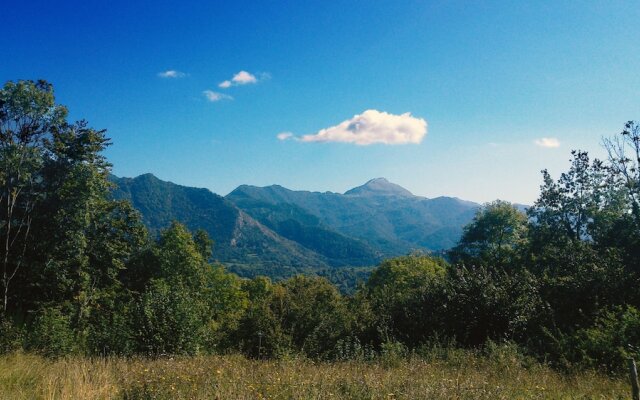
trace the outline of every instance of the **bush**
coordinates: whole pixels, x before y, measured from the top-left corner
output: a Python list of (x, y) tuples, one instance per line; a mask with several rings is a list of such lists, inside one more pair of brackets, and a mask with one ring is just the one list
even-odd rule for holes
[(282, 331), (291, 338), (293, 349), (313, 358), (327, 358), (333, 351), (338, 341), (346, 336), (349, 331), (350, 320), (347, 310), (346, 303), (335, 287), (324, 278), (297, 276), (282, 283), (280, 291), (274, 291), (274, 295), (271, 299), (271, 308), (281, 323)]
[(137, 351), (151, 355), (174, 354), (186, 354), (193, 355), (200, 351), (203, 340), (203, 329), (206, 323), (203, 319), (203, 308), (182, 286), (171, 286), (162, 280), (153, 280), (134, 308), (133, 325)]
[(396, 341), (387, 341), (381, 344), (380, 355), (380, 359), (382, 363), (385, 367), (396, 367), (400, 365), (402, 361), (406, 360), (409, 354), (409, 350), (403, 343)]
[(451, 269), (446, 282), (442, 299), (438, 311), (444, 327), (443, 332), (450, 338), (455, 338), (461, 344), (468, 346), (479, 346), (490, 340), (499, 341), (526, 338), (529, 327), (539, 311), (541, 300), (538, 293), (538, 284), (534, 277), (525, 271), (512, 274), (483, 267), (473, 268), (460, 267), (455, 269)]
[(57, 357), (69, 354), (76, 350), (75, 346), (76, 342), (70, 316), (63, 313), (60, 308), (52, 307), (48, 307), (41, 310), (35, 319), (32, 330), (29, 336), (29, 347), (39, 353), (47, 357)]
[(93, 309), (89, 317), (86, 344), (87, 342), (86, 350), (88, 354), (101, 355), (130, 355), (133, 351), (133, 342), (134, 330), (131, 322), (131, 310), (133, 302), (130, 298), (126, 301), (122, 300), (113, 303), (105, 301), (97, 304)]
[(444, 260), (417, 254), (385, 260), (372, 273), (368, 281), (361, 291), (360, 301), (365, 303), (358, 312), (370, 308), (374, 321), (370, 321), (376, 326), (369, 327), (370, 331), (367, 335), (378, 343), (382, 343), (392, 340), (400, 340), (405, 344), (413, 347), (424, 341), (438, 329), (434, 311), (440, 302), (443, 282), (446, 276), (446, 270), (448, 266)]
[(24, 331), (19, 327), (8, 317), (0, 315), (0, 354), (5, 354), (17, 350), (21, 348), (24, 340)]
[(571, 344), (575, 349), (578, 363), (585, 367), (602, 369), (609, 373), (619, 371), (626, 367), (626, 359), (631, 358), (640, 359), (640, 312), (636, 307), (629, 306), (625, 307), (617, 307), (605, 312), (597, 318), (595, 324), (591, 327), (577, 331)]

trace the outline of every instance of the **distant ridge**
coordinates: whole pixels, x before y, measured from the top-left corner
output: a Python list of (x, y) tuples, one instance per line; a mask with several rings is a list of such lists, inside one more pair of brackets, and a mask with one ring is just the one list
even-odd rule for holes
[(260, 223), (226, 199), (206, 189), (181, 186), (170, 182), (163, 181), (151, 174), (146, 174), (133, 178), (118, 178), (112, 175), (111, 179), (116, 185), (113, 195), (117, 198), (130, 200), (135, 208), (142, 214), (143, 221), (152, 234), (169, 226), (172, 221), (176, 220), (184, 224), (191, 230), (204, 229), (214, 241), (214, 258), (226, 264), (231, 270), (246, 276), (258, 274), (269, 275), (273, 277), (284, 277), (314, 269), (327, 268), (329, 264), (325, 258), (293, 241), (286, 239)]
[(345, 195), (356, 196), (390, 196), (413, 197), (412, 193), (399, 185), (390, 182), (385, 178), (380, 177), (370, 180), (363, 185), (356, 187), (345, 192)]
[(462, 232), (462, 227), (471, 221), (480, 204), (449, 197), (441, 197), (430, 199), (414, 195), (406, 189), (383, 178), (375, 178), (342, 194), (329, 192), (293, 191), (277, 185), (262, 187), (242, 185), (230, 193), (226, 197), (246, 212), (264, 223), (259, 210), (268, 207), (287, 205), (294, 206), (315, 217), (325, 226), (343, 235), (361, 240), (387, 257), (406, 253), (414, 250), (435, 251), (447, 249), (455, 245)]
[(418, 196), (384, 178), (373, 179), (342, 194), (329, 192), (294, 191), (278, 185), (263, 187), (241, 185), (223, 198), (206, 189), (187, 187), (163, 181), (151, 174), (145, 174), (135, 178), (111, 178), (116, 185), (113, 196), (117, 198), (129, 199), (142, 215), (143, 221), (152, 234), (168, 226), (174, 220), (182, 222), (191, 230), (205, 229), (215, 242), (214, 258), (225, 264), (230, 270), (244, 276), (267, 275), (273, 278), (281, 278), (300, 273), (316, 272), (351, 266), (374, 266), (384, 258), (406, 254), (412, 251), (442, 251), (454, 246), (460, 237), (464, 225), (471, 221), (480, 204), (449, 197), (426, 198)]

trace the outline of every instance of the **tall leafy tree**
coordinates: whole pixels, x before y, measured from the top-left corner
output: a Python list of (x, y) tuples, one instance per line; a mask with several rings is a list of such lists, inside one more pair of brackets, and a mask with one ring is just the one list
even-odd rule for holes
[(619, 135), (604, 140), (604, 145), (608, 152), (610, 168), (614, 184), (617, 206), (601, 226), (599, 232), (607, 245), (618, 247), (624, 253), (627, 265), (632, 266), (629, 271), (640, 275), (640, 125), (633, 121), (628, 121)]
[(34, 210), (33, 230), (34, 242), (31, 249), (34, 274), (26, 279), (30, 284), (30, 296), (24, 300), (25, 308), (56, 306), (71, 317), (71, 323), (78, 335), (78, 339), (85, 347), (96, 322), (108, 328), (109, 321), (104, 321), (103, 316), (110, 315), (109, 310), (117, 310), (122, 297), (120, 274), (130, 258), (145, 241), (145, 232), (137, 212), (127, 203), (111, 199), (110, 192), (112, 185), (108, 179), (111, 166), (101, 153), (110, 144), (105, 131), (91, 128), (85, 120), (73, 123), (63, 123), (51, 130), (51, 134), (44, 142), (44, 156), (40, 177), (41, 198)]
[(272, 308), (279, 319), (283, 330), (290, 337), (293, 349), (314, 357), (321, 357), (332, 351), (338, 340), (344, 337), (349, 330), (349, 320), (346, 303), (336, 288), (323, 278), (315, 277), (307, 277), (300, 275), (284, 281), (281, 286), (282, 290), (275, 290), (271, 300)]
[(62, 106), (56, 105), (52, 85), (44, 81), (21, 81), (6, 83), (0, 92), (0, 256), (2, 267), (3, 311), (8, 311), (11, 284), (21, 268), (28, 263), (26, 259), (27, 251), (32, 242), (32, 223), (37, 205), (43, 196), (41, 174), (47, 152), (46, 144), (54, 132), (59, 131), (64, 126), (67, 110)]
[(284, 299), (284, 288), (278, 285), (274, 285), (268, 277), (257, 277), (242, 283), (242, 288), (248, 298), (248, 307), (239, 321), (238, 328), (233, 334), (237, 347), (246, 354), (253, 357), (272, 357), (287, 351), (291, 345), (291, 339), (283, 330), (280, 318), (275, 312), (279, 309), (277, 299)]
[(442, 316), (443, 332), (448, 336), (465, 345), (481, 345), (488, 340), (514, 340), (524, 338), (528, 327), (534, 319), (540, 306), (537, 283), (534, 277), (526, 271), (519, 270), (512, 274), (482, 266), (473, 268), (462, 266), (463, 267), (449, 269), (444, 290), (436, 311)]
[[(2, 267), (3, 307), (27, 315), (49, 315), (35, 320), (40, 324), (48, 324), (57, 319), (48, 317), (58, 314), (78, 336), (77, 340), (82, 348), (100, 316), (113, 315), (110, 311), (120, 309), (116, 304), (123, 293), (120, 281), (120, 272), (145, 240), (145, 230), (138, 215), (128, 203), (111, 200), (109, 178), (110, 165), (101, 153), (110, 144), (104, 130), (92, 129), (86, 121), (68, 122), (66, 107), (56, 104), (52, 86), (45, 81), (7, 82), (0, 92), (0, 206), (0, 230)], [(109, 321), (101, 321), (106, 330)], [(43, 325), (41, 331), (49, 331)]]
[(514, 206), (508, 202), (497, 200), (482, 207), (476, 214), (472, 222), (467, 225), (459, 242), (450, 252), (450, 256), (453, 262), (469, 265), (480, 265), (498, 267), (504, 267), (514, 264), (519, 252), (526, 240), (527, 222), (526, 216)]
[(158, 239), (136, 257), (123, 277), (127, 285), (136, 295), (132, 322), (137, 350), (150, 353), (177, 352), (190, 354), (202, 351), (216, 351), (230, 345), (229, 335), (236, 330), (247, 305), (246, 293), (242, 291), (240, 278), (226, 272), (222, 266), (209, 264), (204, 258), (210, 255), (211, 241), (201, 233), (194, 238), (184, 225), (175, 222), (160, 233)]
[(436, 298), (445, 278), (448, 265), (443, 259), (417, 254), (385, 260), (373, 271), (362, 291), (368, 304), (361, 307), (366, 313), (368, 305), (374, 315), (373, 326), (368, 327), (376, 332), (364, 332), (365, 341), (373, 339), (379, 342), (401, 340), (410, 345), (415, 345), (437, 330), (433, 309), (437, 302)]
[(624, 187), (628, 198), (630, 209), (635, 221), (637, 230), (640, 231), (640, 125), (634, 121), (628, 121), (620, 135), (604, 140), (604, 145), (608, 152), (611, 169), (620, 184)]
[(526, 255), (526, 263), (541, 279), (541, 293), (548, 307), (541, 323), (553, 331), (565, 331), (592, 323), (600, 308), (627, 302), (634, 291), (629, 288), (631, 275), (625, 273), (625, 264), (619, 249), (610, 238), (617, 235), (613, 230), (622, 214), (619, 187), (613, 179), (608, 165), (596, 159), (591, 161), (586, 152), (573, 151), (570, 168), (555, 182), (547, 171), (543, 171), (544, 182), (539, 198), (529, 210), (529, 244)]
[(535, 245), (544, 245), (544, 243), (560, 243), (586, 241), (592, 240), (592, 233), (591, 229), (599, 211), (606, 207), (609, 171), (602, 161), (596, 159), (591, 162), (587, 152), (579, 151), (572, 151), (571, 165), (568, 171), (561, 174), (559, 180), (555, 182), (547, 170), (542, 171), (544, 181), (539, 198), (528, 211), (529, 216), (532, 220), (532, 238), (536, 240)]

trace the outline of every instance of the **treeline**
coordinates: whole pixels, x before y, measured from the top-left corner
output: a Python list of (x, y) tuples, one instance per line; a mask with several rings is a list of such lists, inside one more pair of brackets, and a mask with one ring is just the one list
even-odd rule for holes
[(3, 303), (0, 324), (0, 351), (22, 349), (53, 356), (77, 353), (91, 355), (154, 355), (241, 352), (252, 357), (281, 357), (294, 354), (320, 359), (370, 358), (387, 353), (401, 355), (439, 346), (479, 347), (507, 340), (531, 355), (562, 368), (583, 367), (616, 371), (628, 356), (640, 356), (640, 289), (640, 129), (633, 121), (626, 124), (623, 133), (604, 143), (610, 158), (606, 161), (590, 160), (586, 152), (573, 152), (571, 168), (556, 181), (544, 170), (540, 197), (525, 215), (509, 203), (499, 201), (485, 205), (465, 230), (459, 244), (443, 258), (417, 254), (384, 261), (352, 295), (345, 296), (323, 277), (298, 276), (278, 283), (263, 277), (243, 279), (210, 262), (213, 244), (204, 231), (192, 233), (176, 222), (155, 238), (149, 238), (137, 212), (126, 202), (111, 199), (110, 166), (101, 153), (109, 143), (104, 131), (91, 129), (86, 122), (68, 123), (66, 109), (55, 103), (52, 86), (44, 81), (7, 82), (0, 91), (0, 244)]

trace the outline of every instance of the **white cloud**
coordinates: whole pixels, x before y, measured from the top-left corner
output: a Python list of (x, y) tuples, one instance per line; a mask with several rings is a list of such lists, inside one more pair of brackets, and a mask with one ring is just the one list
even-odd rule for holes
[(282, 132), (277, 135), (277, 138), (280, 140), (286, 140), (291, 138), (294, 136), (293, 133), (289, 132)]
[(211, 90), (206, 90), (202, 92), (209, 102), (215, 102), (223, 100), (233, 100), (233, 97), (229, 96), (229, 95), (217, 92), (215, 92)]
[(370, 109), (335, 126), (323, 129), (314, 134), (309, 134), (298, 137), (288, 136), (281, 134), (277, 137), (282, 140), (290, 138), (304, 142), (336, 142), (351, 143), (363, 146), (379, 143), (388, 145), (411, 144), (419, 144), (427, 133), (427, 123), (424, 119), (414, 117), (409, 113), (398, 115)]
[(257, 83), (257, 80), (255, 76), (248, 72), (244, 71), (239, 72), (233, 76), (232, 81), (233, 82), (240, 85), (245, 84)]
[(534, 142), (537, 146), (547, 148), (556, 148), (560, 147), (560, 141), (556, 138), (552, 138), (542, 137), (544, 138), (536, 139)]
[(158, 73), (157, 76), (163, 78), (182, 78), (186, 76), (186, 74), (182, 72), (175, 70), (169, 70)]
[(228, 88), (232, 86), (237, 86), (249, 84), (255, 84), (260, 80), (264, 80), (269, 78), (269, 73), (264, 73), (260, 74), (260, 79), (259, 79), (254, 75), (246, 71), (242, 70), (234, 75), (230, 80), (226, 80), (222, 82), (217, 86), (224, 89)]

